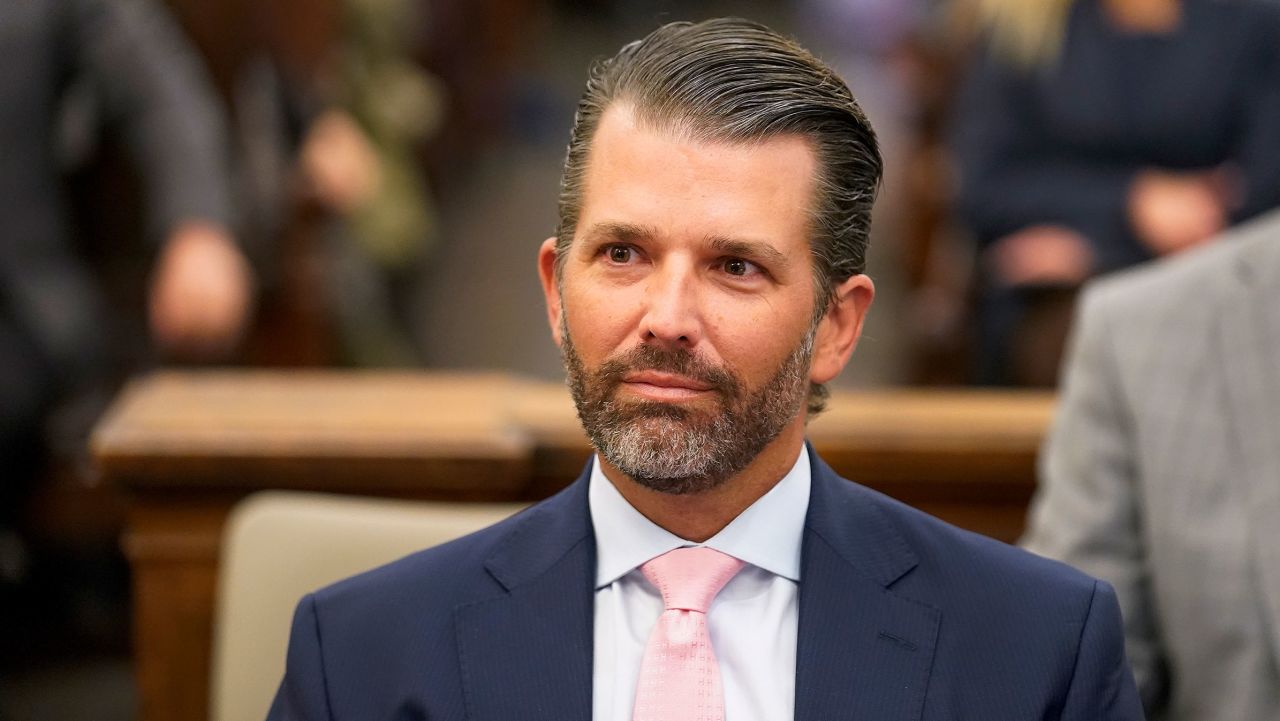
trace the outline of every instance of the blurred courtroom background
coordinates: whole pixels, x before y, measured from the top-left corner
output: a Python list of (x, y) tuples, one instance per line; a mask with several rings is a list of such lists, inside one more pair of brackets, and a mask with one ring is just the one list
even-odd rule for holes
[(887, 165), (869, 259), (879, 296), (857, 353), (836, 389), (994, 385), (1052, 388), (1076, 289), (1086, 278), (1197, 245), (1228, 225), (1280, 203), (1280, 65), (1273, 51), (1241, 40), (1230, 58), (1198, 26), (1247, 35), (1248, 19), (1191, 23), (1205, 5), (1262, 6), (1270, 0), (1038, 0), (132, 0), (34, 0), (0, 6), (0, 391), (0, 685), (0, 721), (137, 719), (139, 700), (131, 669), (130, 569), (119, 548), (128, 498), (93, 466), (87, 444), (90, 429), (127, 379), (161, 367), (380, 368), (499, 371), (552, 383), (563, 375), (550, 339), (533, 264), (538, 244), (554, 230), (560, 165), (588, 64), (667, 21), (739, 14), (792, 35), (842, 72), (877, 129)]

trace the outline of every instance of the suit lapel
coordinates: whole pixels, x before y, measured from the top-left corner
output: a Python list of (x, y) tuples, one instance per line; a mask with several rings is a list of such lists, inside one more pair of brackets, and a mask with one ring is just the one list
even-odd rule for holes
[(1225, 372), (1228, 398), (1226, 419), (1235, 445), (1230, 451), (1238, 466), (1239, 480), (1247, 485), (1252, 548), (1271, 621), (1274, 648), (1280, 649), (1280, 535), (1276, 531), (1276, 519), (1280, 517), (1280, 311), (1276, 310), (1280, 291), (1280, 244), (1274, 236), (1236, 240), (1247, 244), (1235, 258), (1234, 274), (1219, 313), (1219, 358)]
[(587, 721), (591, 720), (595, 553), (587, 500), (587, 474), (565, 492), (530, 511), (524, 523), (517, 525), (484, 565), (507, 592), (504, 596), (456, 608), (455, 612), (460, 667), (469, 717), (473, 721)]
[(917, 565), (913, 551), (876, 505), (877, 497), (837, 476), (809, 449), (813, 471), (812, 491), (802, 553), (796, 681), (796, 721), (830, 721), (836, 719), (874, 719), (881, 721), (920, 719), (941, 615), (936, 608), (894, 594), (891, 585)]
[[(935, 608), (894, 594), (891, 585), (917, 565), (913, 552), (876, 505), (876, 496), (836, 476), (809, 448), (814, 477), (803, 545), (796, 678), (796, 721), (830, 721), (844, 718), (907, 721), (921, 717), (941, 613)], [(475, 721), (590, 721), (592, 713), (595, 549), (587, 502), (587, 474), (565, 492), (528, 513), (484, 564), (507, 593), (455, 609), (460, 665), (469, 718)]]

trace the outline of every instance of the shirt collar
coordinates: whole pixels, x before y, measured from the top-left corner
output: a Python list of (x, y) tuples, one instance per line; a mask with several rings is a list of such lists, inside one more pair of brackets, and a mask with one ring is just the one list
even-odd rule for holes
[(773, 488), (744, 511), (727, 526), (702, 545), (678, 537), (650, 521), (628, 503), (603, 473), (597, 456), (593, 461), (589, 484), (589, 504), (597, 545), (597, 570), (596, 589), (607, 586), (645, 562), (678, 547), (700, 545), (710, 547), (777, 575), (798, 583), (800, 575), (802, 535), (810, 496), (811, 472), (808, 455), (803, 446), (794, 465)]

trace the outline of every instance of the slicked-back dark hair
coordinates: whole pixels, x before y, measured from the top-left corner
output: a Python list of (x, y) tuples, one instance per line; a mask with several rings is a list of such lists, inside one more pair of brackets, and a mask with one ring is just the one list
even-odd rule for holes
[[(847, 86), (832, 70), (792, 40), (752, 21), (723, 17), (698, 23), (676, 22), (662, 26), (644, 38), (627, 44), (614, 57), (594, 63), (576, 113), (561, 183), (556, 249), (558, 274), (577, 230), (590, 144), (605, 110), (616, 103), (628, 103), (640, 124), (706, 141), (751, 143), (793, 134), (808, 140), (817, 161), (810, 243), (815, 281), (815, 321), (826, 313), (834, 287), (853, 275), (864, 272), (872, 206), (880, 183), (882, 164), (874, 132)], [(820, 411), (826, 390), (815, 384), (810, 397), (810, 412)]]

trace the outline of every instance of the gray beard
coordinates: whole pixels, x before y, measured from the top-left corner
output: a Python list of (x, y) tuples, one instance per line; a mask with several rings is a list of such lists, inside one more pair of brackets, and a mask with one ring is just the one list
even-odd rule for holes
[[(742, 470), (802, 411), (808, 395), (808, 375), (816, 329), (816, 323), (765, 384), (752, 392), (733, 372), (710, 364), (691, 353), (644, 345), (603, 363), (596, 371), (586, 371), (561, 316), (562, 355), (577, 412), (590, 441), (604, 459), (644, 487), (667, 494), (694, 494), (715, 488)], [(656, 401), (620, 401), (615, 394), (626, 373), (639, 370), (657, 370), (679, 374), (709, 385), (719, 398), (719, 412), (688, 408)]]

